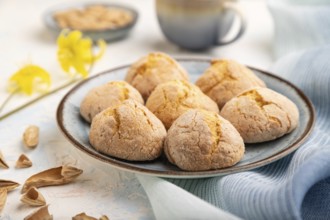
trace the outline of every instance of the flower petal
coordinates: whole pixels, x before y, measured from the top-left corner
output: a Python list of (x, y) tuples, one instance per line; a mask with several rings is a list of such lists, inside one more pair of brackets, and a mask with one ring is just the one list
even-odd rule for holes
[(28, 95), (30, 95), (35, 91), (40, 89), (38, 88), (43, 88), (47, 89), (50, 87), (51, 83), (51, 79), (49, 73), (45, 70), (39, 66), (30, 64), (25, 66), (12, 75), (9, 80), (10, 83), (8, 87), (9, 92), (14, 92), (17, 90)]
[(93, 42), (90, 38), (82, 37), (82, 33), (78, 31), (72, 31), (70, 32), (63, 32), (59, 35), (58, 40), (58, 46), (57, 57), (62, 69), (66, 72), (70, 74), (72, 69), (73, 69), (77, 72), (72, 74), (79, 74), (84, 77), (88, 77), (88, 72), (85, 66), (91, 65), (97, 60), (101, 58), (105, 52), (106, 46), (105, 41), (101, 40), (98, 41), (99, 53), (95, 55), (93, 53)]
[(74, 68), (77, 72), (78, 73), (81, 75), (82, 75), (83, 78), (86, 78), (88, 75), (89, 74), (83, 62), (76, 61), (73, 66)]
[(105, 41), (101, 39), (102, 40), (98, 40), (97, 44), (98, 43), (99, 50), (98, 55), (97, 53), (94, 57), (94, 61), (95, 61), (101, 58), (104, 54), (106, 50), (106, 43)]

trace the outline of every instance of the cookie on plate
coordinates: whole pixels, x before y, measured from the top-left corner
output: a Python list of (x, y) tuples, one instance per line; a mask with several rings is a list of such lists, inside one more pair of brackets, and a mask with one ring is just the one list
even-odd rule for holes
[(125, 80), (138, 90), (146, 101), (151, 93), (156, 87), (158, 85), (165, 82), (178, 79), (179, 80), (188, 80), (188, 75), (186, 71), (181, 67), (181, 65), (168, 55), (160, 52), (154, 52), (156, 53), (151, 53), (144, 57), (143, 57), (133, 64), (130, 67), (126, 76)]
[(115, 106), (128, 99), (132, 99), (142, 104), (145, 104), (142, 97), (137, 90), (130, 85), (124, 81), (112, 81), (102, 85), (94, 88), (90, 90), (84, 98), (80, 106), (80, 113), (87, 122), (91, 122), (95, 115), (99, 113), (108, 107)]
[(174, 80), (158, 85), (152, 93), (147, 101), (146, 106), (149, 110), (155, 114), (163, 123), (168, 130), (174, 121), (181, 115), (188, 110), (193, 109), (202, 109), (212, 111), (218, 113), (219, 111), (217, 104), (204, 94), (201, 91), (197, 86), (186, 81)]
[(243, 65), (231, 60), (215, 60), (211, 62), (211, 66), (206, 70), (196, 82), (196, 85), (207, 95), (218, 104), (219, 110), (223, 107), (225, 103), (238, 94), (248, 89), (255, 87), (265, 87), (265, 83), (260, 79), (248, 68)]
[(164, 151), (169, 161), (184, 170), (191, 171), (200, 171), (205, 170), (218, 169), (232, 166), (241, 160), (244, 155), (245, 148), (243, 140), (235, 128), (226, 120), (216, 113), (203, 110), (189, 110), (178, 118), (173, 124), (169, 130), (165, 142)]
[(299, 112), (297, 106), (290, 100), (286, 97), (268, 88), (255, 88), (244, 92), (235, 97), (225, 104), (221, 111), (220, 115), (224, 117), (234, 125), (243, 138), (245, 143), (255, 143), (273, 140), (293, 131), (297, 127), (299, 119)]
[(134, 161), (146, 161), (155, 159), (160, 156), (163, 150), (163, 145), (166, 135), (166, 130), (160, 120), (145, 107), (136, 101), (130, 100), (126, 100), (116, 107), (108, 108), (97, 115), (95, 117), (92, 122), (89, 137), (91, 145), (98, 151), (108, 155), (122, 159)]

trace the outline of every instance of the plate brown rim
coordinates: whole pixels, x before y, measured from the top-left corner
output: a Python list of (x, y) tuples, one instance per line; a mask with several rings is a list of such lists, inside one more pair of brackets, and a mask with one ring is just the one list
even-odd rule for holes
[[(274, 162), (286, 156), (299, 148), (302, 143), (308, 138), (314, 126), (315, 120), (315, 110), (312, 103), (306, 95), (297, 87), (292, 83), (284, 79), (269, 72), (252, 67), (247, 65), (248, 68), (255, 70), (270, 77), (275, 78), (293, 88), (304, 101), (310, 113), (310, 118), (302, 135), (293, 143), (283, 150), (271, 156), (255, 162), (238, 167), (235, 166), (216, 170), (198, 171), (161, 171), (146, 169), (129, 165), (124, 163), (121, 161), (111, 157), (108, 159), (101, 157), (96, 153), (86, 148), (69, 133), (66, 129), (63, 122), (63, 111), (64, 105), (70, 95), (90, 80), (105, 74), (109, 74), (120, 69), (129, 67), (131, 65), (123, 65), (118, 67), (107, 70), (88, 78), (76, 85), (70, 90), (66, 94), (62, 99), (57, 109), (56, 116), (57, 123), (62, 133), (76, 148), (98, 160), (109, 164), (117, 168), (128, 171), (138, 173), (162, 177), (181, 178), (201, 178), (224, 175), (254, 169)], [(177, 61), (192, 62), (209, 62), (213, 59), (203, 58), (178, 58)]]

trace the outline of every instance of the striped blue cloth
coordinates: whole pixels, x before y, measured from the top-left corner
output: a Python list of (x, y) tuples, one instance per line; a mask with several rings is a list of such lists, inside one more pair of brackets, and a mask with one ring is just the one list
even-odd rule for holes
[[(307, 1), (302, 5), (297, 5), (296, 0), (289, 3), (270, 1), (269, 5), (274, 18), (276, 30), (274, 55), (283, 57), (275, 63), (271, 71), (296, 84), (312, 101), (315, 107), (317, 115), (315, 127), (310, 138), (294, 153), (272, 164), (250, 171), (215, 178), (189, 180), (185, 179), (162, 179), (153, 177), (137, 176), (149, 197), (157, 219), (234, 219), (238, 218), (255, 220), (260, 219), (330, 219), (330, 68), (330, 11), (329, 7), (320, 7), (325, 1), (318, 1), (318, 6), (306, 7)], [(309, 33), (310, 30), (315, 31), (320, 30), (319, 36), (317, 32)], [(288, 51), (300, 51), (288, 54)]]

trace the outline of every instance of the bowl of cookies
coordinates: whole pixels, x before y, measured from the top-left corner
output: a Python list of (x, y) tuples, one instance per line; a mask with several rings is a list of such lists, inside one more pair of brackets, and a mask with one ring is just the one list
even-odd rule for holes
[(223, 175), (253, 169), (273, 162), (287, 155), (297, 149), (311, 132), (315, 118), (314, 109), (309, 99), (293, 84), (279, 77), (267, 72), (243, 65), (233, 60), (217, 59), (197, 59), (185, 58), (175, 59), (165, 53), (155, 52), (138, 59), (135, 63), (109, 70), (89, 78), (76, 86), (64, 96), (58, 107), (57, 114), (57, 122), (64, 135), (83, 155), (119, 169), (156, 176), (178, 178), (200, 178)]
[(82, 32), (86, 36), (94, 40), (103, 39), (107, 41), (112, 41), (122, 39), (128, 35), (136, 23), (138, 18), (138, 12), (134, 9), (128, 6), (116, 4), (91, 2), (92, 3), (83, 3), (71, 5), (60, 5), (52, 8), (46, 11), (43, 16), (43, 20), (47, 28), (57, 36), (63, 29), (78, 30)]

